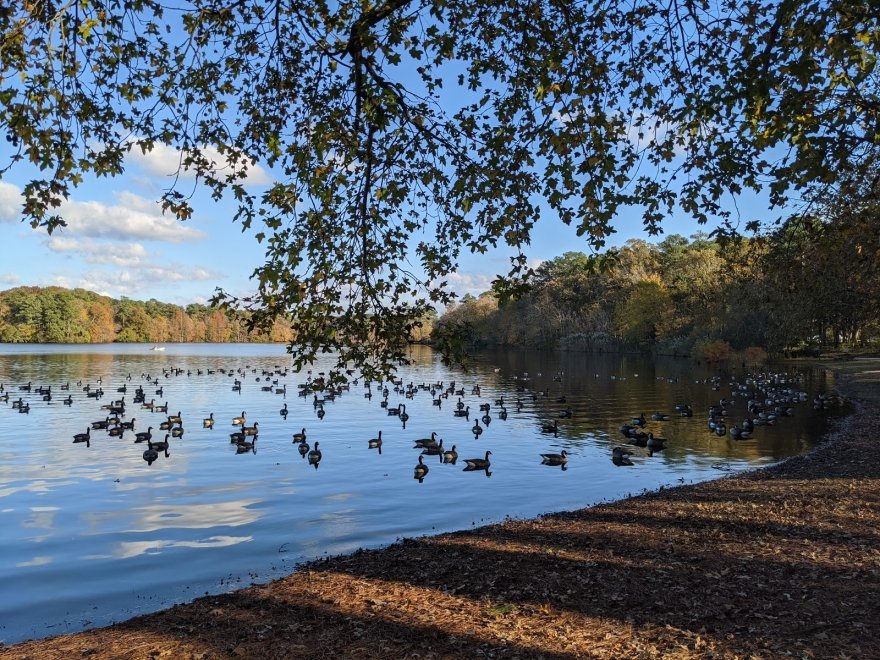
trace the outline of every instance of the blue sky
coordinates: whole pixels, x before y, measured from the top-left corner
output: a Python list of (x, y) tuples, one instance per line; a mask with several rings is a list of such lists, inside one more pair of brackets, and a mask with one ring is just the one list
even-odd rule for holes
[[(231, 220), (234, 210), (230, 203), (213, 201), (206, 194), (195, 192), (193, 219), (183, 223), (163, 214), (157, 201), (177, 167), (178, 153), (161, 145), (147, 155), (131, 153), (124, 174), (118, 178), (84, 182), (60, 210), (69, 224), (51, 236), (20, 221), (21, 191), (29, 173), (17, 169), (0, 181), (0, 243), (4, 247), (0, 264), (0, 290), (18, 286), (59, 286), (88, 289), (117, 298), (121, 296), (142, 300), (152, 298), (181, 305), (208, 301), (217, 286), (237, 296), (252, 292), (251, 272), (263, 262), (263, 250), (250, 232), (242, 233), (241, 226)], [(487, 290), (496, 274), (508, 272), (510, 251), (501, 248), (483, 255), (463, 255), (460, 268), (448, 279), (458, 294), (477, 293)], [(587, 251), (586, 242), (558, 220), (550, 216), (535, 226), (528, 254), (532, 266), (571, 250)], [(617, 230), (608, 243), (617, 247), (630, 238), (649, 238), (642, 230), (640, 215), (634, 210), (616, 221)], [(679, 233), (688, 236), (704, 228), (691, 221), (673, 218), (664, 225), (666, 234)], [(270, 173), (257, 165), (249, 171), (248, 186), (257, 192), (272, 182)], [(739, 208), (748, 216), (762, 205), (753, 202)], [(184, 180), (178, 186), (185, 193), (193, 182)]]

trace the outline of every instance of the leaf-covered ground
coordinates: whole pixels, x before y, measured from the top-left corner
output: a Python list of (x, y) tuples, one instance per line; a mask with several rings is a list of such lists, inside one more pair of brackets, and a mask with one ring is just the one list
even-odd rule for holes
[(225, 595), (208, 597), (106, 628), (0, 648), (0, 658), (437, 658), (460, 657), (517, 658), (773, 658), (880, 658), (880, 471), (877, 430), (880, 413), (880, 362), (860, 361), (841, 377), (842, 389), (852, 395), (854, 410), (814, 452), (765, 470), (693, 486), (675, 488), (593, 508), (399, 543), (391, 547), (313, 563), (282, 580)]

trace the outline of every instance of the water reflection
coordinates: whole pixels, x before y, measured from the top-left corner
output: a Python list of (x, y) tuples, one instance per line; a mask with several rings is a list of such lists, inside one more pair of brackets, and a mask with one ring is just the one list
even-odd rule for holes
[(22, 561), (15, 564), (17, 568), (27, 567), (31, 567), (44, 566), (52, 562), (52, 558), (47, 556), (37, 556), (27, 561)]
[(217, 527), (237, 527), (257, 522), (263, 515), (259, 508), (260, 500), (254, 499), (245, 499), (233, 501), (215, 501), (208, 504), (186, 504), (164, 494), (159, 502), (140, 506), (127, 510), (99, 512), (86, 512), (81, 515), (81, 521), (85, 526), (82, 535), (94, 536), (117, 530), (124, 534), (135, 533), (139, 534), (174, 528), (185, 529), (207, 529)]
[(159, 555), (163, 549), (182, 548), (202, 549), (228, 547), (253, 541), (253, 536), (213, 536), (193, 541), (155, 539), (141, 542), (122, 542), (117, 545), (113, 552), (106, 554), (87, 555), (82, 558), (85, 560), (129, 559), (148, 554)]

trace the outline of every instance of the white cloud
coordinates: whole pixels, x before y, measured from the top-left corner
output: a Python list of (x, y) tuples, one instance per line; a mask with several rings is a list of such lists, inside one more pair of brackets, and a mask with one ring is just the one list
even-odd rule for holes
[[(152, 150), (144, 153), (136, 145), (129, 154), (128, 158), (150, 173), (157, 176), (170, 177), (179, 175), (183, 178), (192, 179), (196, 175), (190, 170), (179, 170), (182, 166), (182, 152), (167, 145), (156, 143)], [(259, 186), (271, 183), (271, 179), (265, 169), (258, 164), (245, 166), (247, 174), (244, 182), (250, 185)], [(202, 153), (213, 165), (215, 172), (221, 174), (227, 171), (232, 171), (226, 161), (226, 157), (213, 147), (202, 147)]]
[(221, 276), (206, 269), (199, 267), (188, 269), (184, 269), (180, 267), (171, 265), (172, 266), (150, 266), (140, 269), (142, 271), (138, 275), (141, 277), (147, 277), (153, 285), (157, 282), (167, 282), (165, 283), (192, 281), (205, 281), (219, 279)]
[(19, 276), (13, 273), (5, 273), (0, 275), (0, 286), (4, 286), (13, 287), (17, 286), (21, 284), (21, 280)]
[(136, 239), (161, 241), (174, 243), (189, 242), (203, 238), (207, 235), (199, 230), (185, 226), (172, 217), (163, 215), (158, 204), (129, 193), (121, 193), (116, 196), (120, 203), (110, 206), (101, 202), (91, 201), (82, 202), (68, 201), (60, 206), (60, 213), (68, 223), (64, 232), (94, 238), (104, 238), (114, 240), (127, 240)]
[(0, 181), (0, 222), (12, 223), (20, 220), (22, 216), (22, 206), (23, 200), (21, 194), (21, 189), (14, 185)]
[(137, 298), (144, 292), (151, 292), (164, 286), (172, 287), (176, 284), (199, 281), (217, 281), (223, 276), (200, 267), (186, 269), (175, 265), (146, 265), (144, 266), (109, 271), (99, 270), (88, 271), (74, 280), (66, 277), (57, 277), (55, 284), (69, 288), (82, 288), (115, 298), (122, 296)]
[[(66, 228), (58, 231), (68, 235), (124, 241), (133, 239), (152, 240), (176, 243), (195, 241), (206, 237), (205, 232), (184, 225), (173, 217), (163, 215), (158, 203), (128, 192), (115, 193), (117, 203), (112, 206), (98, 201), (79, 201), (69, 200), (62, 203), (57, 212), (68, 222)], [(21, 189), (13, 184), (0, 182), (0, 221), (13, 222), (21, 218)]]
[(446, 278), (450, 285), (451, 290), (455, 292), (460, 296), (469, 293), (476, 296), (491, 289), (493, 277), (483, 274), (471, 274), (449, 273)]
[(681, 127), (655, 115), (638, 112), (631, 115), (629, 119), (622, 128), (622, 136), (638, 149), (643, 149), (664, 143), (669, 138), (673, 138), (673, 155), (679, 158), (686, 153), (689, 141)]
[(80, 254), (87, 263), (112, 265), (120, 267), (140, 267), (149, 265), (147, 259), (150, 255), (140, 243), (128, 243), (88, 242), (56, 235), (43, 242), (53, 252), (67, 252)]

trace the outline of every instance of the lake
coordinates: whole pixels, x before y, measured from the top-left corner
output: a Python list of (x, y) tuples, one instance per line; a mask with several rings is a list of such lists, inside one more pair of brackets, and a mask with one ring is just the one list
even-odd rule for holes
[[(806, 450), (825, 431), (827, 412), (813, 410), (812, 397), (833, 387), (833, 376), (823, 369), (792, 365), (775, 366), (775, 387), (803, 393), (792, 414), (755, 430), (751, 439), (737, 441), (708, 430), (707, 409), (725, 397), (729, 426), (745, 418), (748, 398), (766, 399), (741, 366), (728, 373), (687, 360), (549, 352), (491, 351), (477, 355), (469, 372), (446, 368), (428, 347), (412, 347), (413, 365), (400, 372), (401, 388), (389, 383), (388, 407), (405, 406), (406, 423), (382, 407), (382, 387), (360, 383), (324, 405), (321, 419), (312, 394), (297, 396), (308, 375), (293, 372), (284, 346), (258, 344), (168, 344), (160, 352), (147, 345), (49, 346), (0, 344), (0, 382), (10, 399), (0, 402), (0, 639), (6, 644), (107, 624), (195, 598), (277, 578), (310, 559), (393, 543), (396, 539), (472, 527), (504, 519), (578, 508), (665, 486), (704, 480), (774, 462)], [(179, 412), (184, 436), (169, 439), (169, 453), (148, 464), (133, 434), (152, 427), (153, 440), (165, 439), (159, 424)], [(73, 436), (110, 414), (102, 406), (125, 397), (125, 422), (135, 418), (134, 429), (111, 438), (105, 430), (91, 430), (89, 446), (73, 443)], [(430, 470), (421, 482), (413, 477), (420, 452), (412, 444), (434, 432), (460, 454), (456, 464), (443, 464), (438, 456), (423, 457)], [(663, 452), (629, 445), (618, 427), (644, 412), (645, 430), (669, 439)], [(260, 430), (253, 451), (240, 453), (230, 439), (233, 418), (243, 413)], [(291, 437), (305, 427), (309, 445), (319, 442), (322, 456), (316, 470), (301, 454)], [(168, 413), (152, 412), (132, 402), (138, 386), (157, 404), (167, 403)], [(489, 470), (464, 471), (464, 459), (483, 456), (491, 450)], [(454, 382), (463, 395), (432, 395), (427, 385)], [(633, 452), (628, 466), (612, 463), (612, 448), (623, 444)], [(568, 453), (566, 468), (542, 464), (541, 453)], [(477, 438), (471, 430), (488, 403), (490, 421)], [(453, 415), (459, 398), (471, 409), (468, 418)], [(694, 416), (682, 418), (675, 408), (690, 403)], [(367, 444), (382, 431), (381, 452)], [(214, 413), (215, 428), (203, 428), (202, 419)], [(12, 405), (19, 399), (31, 409), (25, 415)], [(86, 387), (105, 391), (100, 399), (89, 397)], [(669, 421), (650, 420), (655, 411), (670, 415)], [(35, 390), (52, 386), (49, 402)], [(541, 432), (556, 419), (558, 434)], [(502, 397), (508, 418), (498, 416)]]

